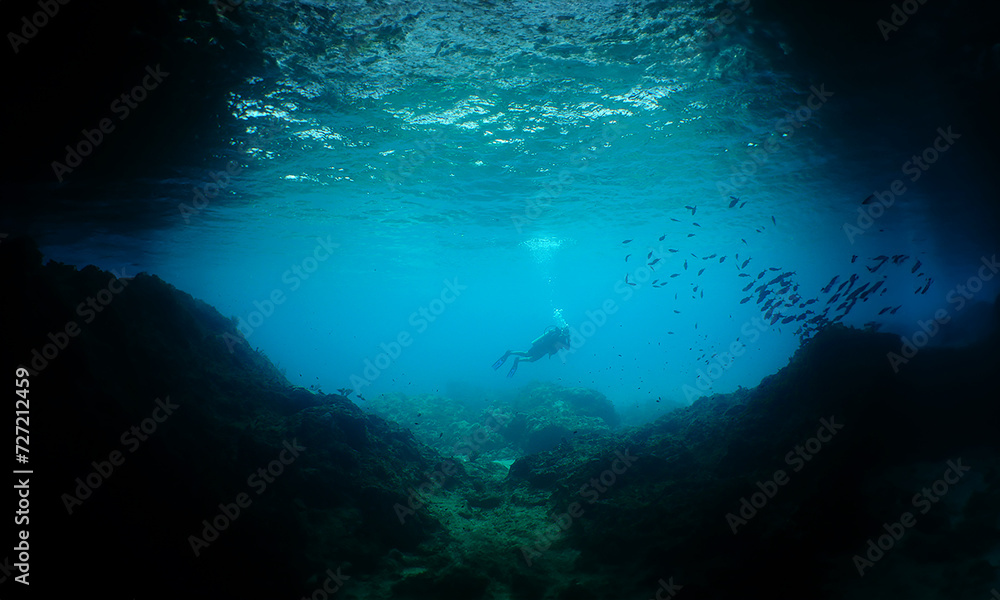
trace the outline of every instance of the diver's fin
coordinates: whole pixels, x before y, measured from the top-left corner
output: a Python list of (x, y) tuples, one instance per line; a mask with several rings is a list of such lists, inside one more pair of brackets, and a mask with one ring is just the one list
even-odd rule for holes
[(499, 369), (499, 367), (503, 365), (509, 355), (509, 353), (505, 353), (504, 355), (493, 364), (493, 369), (495, 370)]
[(519, 361), (516, 356), (515, 359), (507, 375), (508, 378), (512, 378), (515, 375)]

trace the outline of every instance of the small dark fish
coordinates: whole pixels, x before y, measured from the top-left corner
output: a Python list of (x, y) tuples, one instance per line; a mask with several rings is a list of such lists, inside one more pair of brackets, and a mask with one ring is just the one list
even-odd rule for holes
[(741, 238), (741, 241), (746, 245), (748, 245), (747, 241), (743, 238)]
[(803, 304), (808, 305), (812, 304), (818, 301), (817, 300), (817, 299), (812, 299), (808, 300)]
[(700, 276), (705, 270), (705, 268), (701, 268), (703, 269), (700, 269), (697, 275)]
[(685, 260), (683, 264), (683, 269), (686, 270), (688, 269), (688, 264), (686, 260)]
[(693, 237), (696, 235), (693, 233), (689, 233), (687, 236), (688, 238)]
[(726, 258), (726, 256), (722, 256), (721, 258), (720, 256), (719, 262), (720, 264), (724, 262)]
[(878, 315), (881, 315), (889, 310), (890, 310), (891, 307), (885, 307), (879, 311)]
[(673, 248), (667, 250), (670, 251), (668, 252), (675, 253), (679, 251), (676, 249), (671, 249)]
[(670, 275), (670, 278), (674, 278), (679, 276), (681, 274), (678, 273)]
[(851, 261), (852, 265), (857, 260), (858, 256), (859, 255), (852, 255)]
[(745, 206), (747, 202), (745, 201), (741, 203), (739, 207), (740, 209), (744, 207)]
[(714, 258), (718, 255), (714, 253), (704, 258), (707, 259), (705, 260)]
[(840, 295), (840, 293), (836, 294), (827, 301), (827, 305), (831, 304), (839, 299)]
[(665, 234), (659, 237), (659, 241), (663, 241), (665, 239), (666, 235)]
[(869, 204), (873, 201), (875, 197), (873, 193), (872, 195), (870, 195), (862, 201), (862, 204), (865, 205)]
[[(863, 288), (859, 288), (855, 289), (846, 296), (845, 297), (845, 301), (850, 301), (855, 299)], [(866, 286), (869, 284), (865, 284)]]
[(772, 223), (775, 225), (776, 225), (776, 221), (774, 216), (772, 216), (771, 219), (772, 219)]
[(627, 244), (634, 240), (630, 239), (627, 239), (622, 241), (623, 244)]
[(752, 297), (751, 295), (751, 297), (747, 297), (743, 298), (740, 302), (740, 304), (744, 304), (749, 301)]
[(930, 286), (933, 280), (929, 278), (926, 284), (920, 293), (922, 294), (926, 293)]
[(891, 314), (895, 314), (898, 309), (902, 307), (902, 305), (899, 305), (891, 310), (890, 313)]
[(646, 264), (651, 267), (661, 260), (659, 257), (652, 261)]
[(742, 264), (740, 268), (742, 269), (746, 267), (749, 264), (750, 260), (751, 259), (746, 259)]
[(835, 275), (828, 284), (828, 285), (821, 290), (823, 293), (827, 293), (832, 287), (839, 277), (839, 275)]
[(770, 266), (769, 270), (774, 271), (779, 271), (780, 269), (781, 268), (771, 267)]
[(757, 279), (761, 279), (766, 274), (766, 270), (763, 270), (757, 277)]
[(697, 208), (696, 204), (695, 206), (686, 206), (684, 207), (692, 211), (692, 216), (695, 215)]
[(697, 292), (699, 288), (697, 287), (699, 286), (694, 286), (692, 290), (693, 292)]
[(774, 325), (777, 321), (781, 319), (781, 315), (774, 315), (771, 320), (770, 323), (770, 325)]
[(915, 273), (919, 268), (922, 264), (920, 260), (918, 259), (914, 265), (911, 270), (911, 273)]
[(681, 311), (675, 309), (672, 311), (676, 314), (680, 314)]
[(647, 255), (647, 260), (652, 257), (653, 252), (651, 250)]
[(674, 218), (671, 217), (670, 219), (675, 222), (681, 222), (678, 219)]
[(751, 277), (753, 276), (747, 273), (741, 273), (737, 276), (742, 277)]
[(701, 226), (699, 223), (695, 222), (693, 222), (693, 225), (698, 227), (702, 227)]
[(783, 323), (781, 324), (787, 324), (795, 320), (796, 318), (794, 315), (792, 316), (788, 316), (783, 318), (781, 322)]
[(730, 196), (731, 201), (729, 205), (729, 208), (733, 208), (739, 201), (740, 199), (736, 197), (732, 196)]
[(752, 286), (753, 286), (755, 282), (750, 282), (742, 291), (744, 292), (749, 291)]
[(632, 254), (628, 254), (627, 256), (626, 254), (625, 261), (627, 262), (629, 258), (631, 255)]
[(652, 285), (654, 285), (655, 286), (659, 280), (658, 279), (654, 279), (652, 283)]

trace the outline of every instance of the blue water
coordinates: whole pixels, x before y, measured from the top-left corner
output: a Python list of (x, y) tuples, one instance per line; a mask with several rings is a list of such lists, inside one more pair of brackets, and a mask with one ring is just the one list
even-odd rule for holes
[[(991, 193), (976, 165), (975, 135), (955, 106), (929, 95), (923, 108), (888, 110), (896, 105), (827, 83), (831, 96), (810, 113), (801, 110), (824, 75), (782, 69), (740, 35), (705, 48), (654, 29), (640, 35), (591, 22), (605, 36), (597, 41), (570, 31), (562, 42), (534, 33), (544, 50), (525, 52), (520, 40), (476, 54), (470, 32), (461, 51), (424, 40), (374, 62), (357, 61), (321, 76), (289, 70), (234, 91), (230, 107), (247, 129), (234, 144), (238, 165), (225, 180), (226, 158), (209, 169), (189, 169), (168, 180), (133, 182), (98, 191), (103, 203), (62, 211), (60, 217), (34, 216), (30, 225), (48, 258), (79, 265), (90, 263), (130, 275), (146, 270), (238, 319), (246, 339), (284, 369), (293, 384), (330, 391), (347, 387), (368, 397), (387, 392), (448, 394), (480, 399), (538, 380), (598, 389), (624, 410), (662, 411), (705, 394), (753, 386), (786, 364), (801, 342), (796, 323), (759, 326), (760, 306), (740, 290), (763, 270), (792, 271), (803, 300), (817, 296), (834, 275), (875, 282), (885, 274), (885, 294), (857, 304), (841, 322), (856, 327), (875, 320), (883, 330), (909, 335), (940, 308), (960, 317), (952, 292), (997, 251), (975, 207)], [(489, 367), (506, 349), (519, 350), (561, 318), (575, 331), (573, 350), (520, 368), (512, 379)], [(900, 179), (908, 189), (852, 242), (843, 225), (856, 225), (863, 199)], [(961, 136), (913, 182), (905, 164), (953, 124)], [(214, 180), (225, 181), (223, 192), (194, 212), (195, 191)], [(909, 257), (872, 275), (864, 267), (881, 254)], [(739, 347), (743, 354), (711, 375), (712, 356)], [(871, 123), (849, 120), (865, 100), (873, 103)], [(973, 296), (991, 302), (998, 290), (995, 278)], [(713, 15), (701, 8), (691, 14), (703, 23)], [(793, 128), (778, 121), (799, 110)], [(877, 312), (902, 305), (894, 315)]]

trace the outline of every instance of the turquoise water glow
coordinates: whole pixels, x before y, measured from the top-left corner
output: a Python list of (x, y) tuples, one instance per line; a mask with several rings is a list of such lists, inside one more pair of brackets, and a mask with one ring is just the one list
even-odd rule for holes
[[(782, 71), (774, 57), (735, 30), (711, 44), (697, 43), (714, 14), (698, 7), (667, 20), (594, 6), (573, 19), (557, 18), (557, 5), (538, 15), (526, 3), (523, 14), (489, 15), (452, 8), (422, 15), (393, 50), (332, 46), (309, 63), (302, 48), (273, 46), (283, 70), (272, 78), (250, 78), (230, 104), (247, 129), (233, 144), (239, 164), (225, 181), (226, 158), (210, 170), (188, 171), (169, 181), (132, 183), (104, 193), (107, 207), (35, 224), (46, 256), (66, 262), (153, 273), (240, 320), (246, 338), (280, 365), (296, 385), (354, 389), (367, 396), (390, 391), (409, 393), (470, 389), (490, 393), (538, 379), (598, 389), (623, 408), (665, 400), (685, 403), (697, 395), (752, 386), (785, 364), (798, 345), (797, 322), (771, 325), (741, 290), (763, 270), (792, 271), (803, 300), (817, 296), (834, 275), (874, 282), (886, 274), (885, 294), (853, 307), (842, 323), (858, 326), (874, 320), (903, 335), (948, 303), (948, 290), (974, 275), (982, 257), (995, 254), (967, 206), (977, 202), (977, 180), (966, 177), (970, 154), (960, 137), (914, 182), (904, 166), (962, 116), (939, 99), (936, 109), (902, 116), (890, 100), (860, 97), (857, 89), (838, 89), (834, 75)], [(489, 367), (506, 349), (523, 349), (556, 319), (557, 310), (578, 335), (573, 352), (522, 366), (511, 381)], [(861, 201), (900, 178), (908, 190), (852, 242), (843, 225), (857, 225)], [(885, 114), (882, 129), (845, 118), (863, 100)], [(195, 190), (217, 180), (225, 182), (222, 193), (194, 211)], [(864, 269), (880, 254), (909, 256), (873, 275)], [(707, 370), (731, 347), (743, 350), (716, 378)], [(153, 208), (154, 218), (139, 225), (128, 213), (130, 202)], [(297, 54), (308, 69), (281, 62)], [(993, 300), (995, 281), (976, 299)], [(926, 294), (917, 294), (928, 278), (935, 280)], [(901, 304), (895, 315), (876, 313)]]

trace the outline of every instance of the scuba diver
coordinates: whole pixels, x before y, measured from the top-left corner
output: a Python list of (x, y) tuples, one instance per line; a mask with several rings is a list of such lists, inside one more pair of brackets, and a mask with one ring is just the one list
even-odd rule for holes
[(562, 349), (568, 349), (570, 345), (570, 334), (568, 326), (561, 327), (551, 326), (545, 330), (543, 334), (534, 340), (527, 351), (513, 351), (507, 350), (502, 357), (493, 364), (493, 370), (498, 369), (506, 360), (511, 355), (515, 356), (513, 364), (507, 375), (508, 378), (514, 377), (519, 361), (534, 362), (546, 355), (552, 356)]

